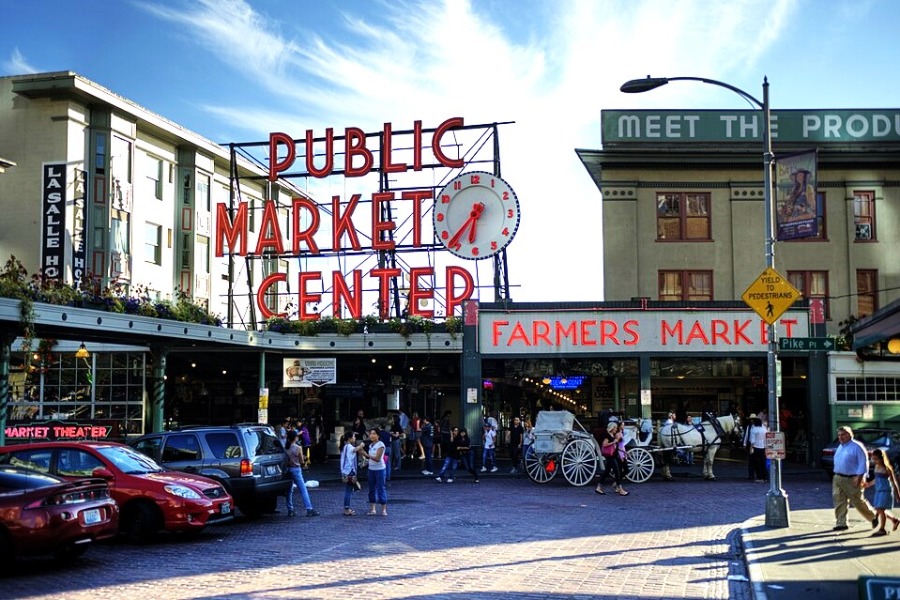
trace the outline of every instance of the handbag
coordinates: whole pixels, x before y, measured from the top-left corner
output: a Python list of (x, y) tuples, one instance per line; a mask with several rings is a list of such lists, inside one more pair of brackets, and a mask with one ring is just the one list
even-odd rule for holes
[(610, 445), (601, 446), (601, 454), (605, 457), (612, 458), (615, 454), (617, 449), (615, 444), (608, 444)]

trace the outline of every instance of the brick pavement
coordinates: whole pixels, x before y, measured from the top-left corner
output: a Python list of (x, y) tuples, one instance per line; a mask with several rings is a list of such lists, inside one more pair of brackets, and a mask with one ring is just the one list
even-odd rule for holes
[[(766, 487), (746, 481), (744, 463), (717, 465), (718, 482), (699, 480), (699, 467), (670, 484), (657, 479), (629, 486), (631, 496), (595, 495), (592, 487), (574, 488), (559, 480), (540, 487), (525, 477), (485, 475), (477, 486), (466, 476), (444, 485), (426, 477), (395, 480), (389, 484), (389, 517), (341, 516), (342, 484), (326, 481), (310, 494), (322, 517), (288, 519), (283, 512), (256, 521), (243, 519), (207, 530), (198, 537), (166, 536), (159, 542), (143, 548), (118, 542), (97, 545), (71, 567), (61, 568), (45, 558), (20, 562), (15, 575), (0, 581), (0, 597), (69, 599), (126, 598), (180, 599), (185, 598), (420, 598), (445, 599), (498, 598), (518, 600), (578, 598), (752, 598), (740, 542), (740, 523), (763, 512)], [(356, 510), (364, 512), (365, 490), (353, 497)], [(805, 504), (792, 494), (792, 507)]]

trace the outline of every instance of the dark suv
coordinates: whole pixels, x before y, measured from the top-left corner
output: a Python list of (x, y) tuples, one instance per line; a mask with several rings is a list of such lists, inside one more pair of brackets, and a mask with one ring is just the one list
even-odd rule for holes
[(270, 426), (261, 424), (239, 424), (231, 426), (193, 426), (145, 435), (130, 443), (132, 447), (169, 469), (202, 475), (219, 481), (233, 497), (235, 504), (246, 516), (257, 517), (266, 512), (275, 512), (278, 496), (285, 495), (293, 482), (282, 478), (283, 447)]

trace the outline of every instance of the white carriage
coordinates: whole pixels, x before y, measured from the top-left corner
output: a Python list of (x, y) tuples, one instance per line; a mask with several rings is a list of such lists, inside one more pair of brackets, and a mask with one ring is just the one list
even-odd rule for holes
[[(592, 434), (585, 429), (572, 413), (565, 411), (540, 411), (537, 417), (534, 428), (535, 441), (524, 457), (526, 473), (536, 483), (548, 483), (561, 471), (565, 479), (571, 484), (577, 486), (588, 485), (605, 466), (605, 460), (600, 451), (600, 447)], [(654, 451), (650, 446), (652, 432), (647, 429), (648, 420), (642, 429), (641, 423), (626, 421), (624, 431), (627, 456), (627, 480), (637, 483), (648, 481), (655, 469)]]
[(603, 465), (603, 458), (600, 453), (600, 448), (593, 436), (577, 420), (573, 414), (567, 411), (540, 411), (538, 415), (533, 429), (535, 440), (524, 456), (526, 472), (532, 480), (538, 483), (549, 483), (560, 470), (568, 483), (577, 486), (584, 486), (592, 480)]

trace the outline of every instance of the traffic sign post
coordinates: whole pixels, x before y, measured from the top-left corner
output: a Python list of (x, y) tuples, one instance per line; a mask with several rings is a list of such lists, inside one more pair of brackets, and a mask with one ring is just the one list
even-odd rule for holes
[(742, 296), (745, 303), (752, 309), (769, 325), (774, 325), (778, 318), (803, 295), (772, 267), (767, 267), (747, 289)]
[(779, 350), (784, 351), (829, 351), (836, 350), (836, 344), (834, 338), (814, 338), (805, 337), (801, 338), (778, 338)]

